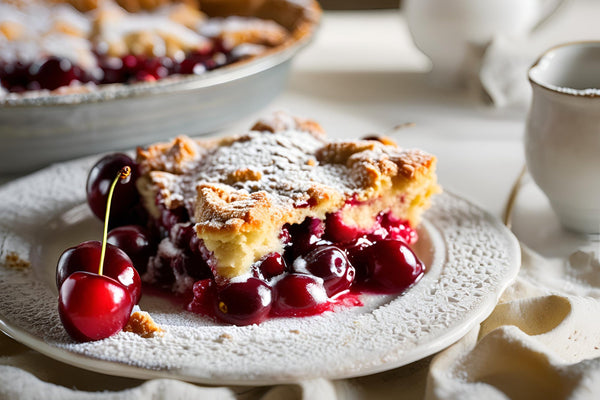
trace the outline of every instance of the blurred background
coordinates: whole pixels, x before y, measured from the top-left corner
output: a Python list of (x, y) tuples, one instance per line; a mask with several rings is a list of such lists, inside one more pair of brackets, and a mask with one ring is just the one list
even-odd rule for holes
[(324, 9), (329, 10), (348, 10), (353, 9), (357, 10), (364, 9), (376, 9), (397, 8), (399, 5), (401, 0), (321, 0), (320, 3)]

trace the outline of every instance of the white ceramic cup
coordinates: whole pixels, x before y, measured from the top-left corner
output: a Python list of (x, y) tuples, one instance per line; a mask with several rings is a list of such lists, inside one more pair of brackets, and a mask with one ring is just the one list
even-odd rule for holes
[(563, 226), (577, 232), (595, 234), (600, 233), (600, 42), (579, 42), (557, 46), (546, 52), (529, 70), (529, 77), (533, 90), (531, 107), (528, 115), (525, 138), (526, 161), (530, 174), (549, 199)]
[(563, 0), (403, 0), (403, 8), (409, 29), (416, 46), (431, 59), (432, 65), (431, 77), (433, 82), (440, 86), (462, 86), (476, 72), (474, 66), (479, 63), (485, 46), (498, 34), (516, 36), (529, 34), (535, 27), (554, 13)]

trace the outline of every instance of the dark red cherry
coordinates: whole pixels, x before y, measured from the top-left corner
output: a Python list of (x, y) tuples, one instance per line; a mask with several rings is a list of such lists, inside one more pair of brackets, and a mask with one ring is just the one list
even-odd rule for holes
[(172, 225), (171, 236), (171, 240), (174, 244), (174, 245), (180, 249), (187, 249), (197, 237), (196, 231), (193, 223), (176, 223), (169, 222), (168, 225)]
[(275, 299), (272, 311), (273, 315), (280, 316), (304, 316), (318, 314), (322, 312), (327, 306), (327, 295), (321, 279), (310, 275), (293, 273), (285, 276), (274, 285)]
[(424, 272), (424, 267), (422, 263), (404, 241), (386, 239), (376, 242), (371, 246), (364, 250), (364, 260), (367, 266), (367, 283), (368, 287), (382, 293), (388, 293), (392, 294), (400, 293), (421, 278)]
[(146, 272), (148, 261), (150, 257), (155, 253), (156, 245), (148, 230), (141, 226), (137, 225), (125, 225), (113, 229), (108, 233), (107, 242), (117, 247), (126, 253), (132, 261), (134, 266), (140, 275)]
[(143, 67), (145, 60), (146, 60), (144, 56), (138, 56), (129, 54), (121, 58), (122, 64), (122, 68), (132, 74), (135, 74), (135, 72), (141, 71)]
[(50, 57), (38, 67), (32, 67), (31, 74), (34, 81), (38, 82), (41, 88), (52, 90), (56, 89), (62, 86), (68, 86), (73, 81), (77, 80), (77, 73), (72, 63), (68, 59), (55, 57)]
[(165, 77), (169, 74), (169, 70), (165, 64), (170, 64), (170, 59), (166, 58), (159, 57), (155, 57), (146, 60), (143, 66), (143, 71), (151, 76), (156, 80), (161, 79)]
[[(162, 206), (160, 220), (158, 221), (159, 227), (164, 234), (169, 233), (173, 227), (177, 224), (181, 224), (189, 222), (190, 218), (187, 209), (183, 206), (172, 209), (167, 209)], [(190, 233), (193, 228), (193, 226), (189, 227)]]
[(325, 225), (325, 237), (330, 241), (339, 243), (342, 242), (350, 241), (356, 238), (360, 233), (359, 229), (356, 227), (350, 226), (344, 223), (342, 216), (340, 212), (336, 213), (327, 215)]
[(363, 236), (356, 239), (350, 242), (343, 243), (343, 248), (347, 255), (348, 259), (355, 269), (355, 281), (365, 281), (367, 273), (366, 268), (366, 264), (364, 260), (364, 250), (372, 245), (372, 241)]
[(109, 189), (116, 175), (124, 166), (129, 165), (132, 169), (130, 179), (125, 183), (120, 183), (114, 195), (111, 207), (111, 226), (117, 226), (125, 224), (132, 213), (139, 201), (139, 195), (135, 185), (136, 180), (139, 175), (135, 162), (127, 155), (119, 153), (115, 153), (106, 156), (100, 159), (91, 169), (88, 176), (86, 186), (87, 200), (90, 207), (93, 212), (99, 219), (104, 220)]
[(324, 231), (324, 225), (321, 220), (314, 218), (308, 218), (300, 224), (295, 224), (288, 227), (289, 233), (291, 237), (290, 245), (286, 250), (286, 258), (291, 263), (294, 259), (307, 253), (317, 245), (329, 243), (322, 240), (322, 238)]
[(194, 58), (187, 58), (181, 62), (178, 67), (178, 72), (182, 74), (192, 74), (199, 75), (205, 72), (206, 68), (203, 62)]
[(188, 305), (188, 311), (189, 311), (206, 315), (212, 315), (214, 311), (214, 305), (216, 301), (216, 286), (213, 279), (203, 279), (196, 281), (193, 285), (193, 299)]
[(263, 278), (268, 280), (285, 272), (286, 268), (286, 264), (283, 258), (280, 253), (269, 253), (260, 260), (257, 269), (259, 273)]
[(211, 269), (201, 255), (193, 253), (189, 250), (184, 252), (179, 252), (170, 259), (170, 263), (171, 269), (181, 274), (186, 274), (196, 280), (212, 277)]
[(352, 283), (355, 277), (355, 269), (350, 263), (344, 251), (337, 247), (332, 245), (319, 246), (306, 255), (295, 261), (294, 266), (302, 264), (312, 274), (323, 279), (326, 292), (329, 297), (348, 289)]
[(272, 303), (272, 290), (264, 281), (250, 276), (246, 281), (240, 282), (231, 282), (218, 290), (217, 299), (215, 306), (215, 313), (219, 319), (230, 324), (241, 325), (259, 324), (266, 319), (271, 309)]
[(99, 65), (103, 72), (102, 83), (121, 83), (127, 81), (127, 72), (124, 67), (124, 64), (121, 58), (113, 57), (101, 57), (99, 60)]
[[(68, 277), (75, 272), (80, 271), (84, 271), (94, 273), (98, 273), (102, 243), (97, 241), (87, 241), (66, 250), (62, 253), (57, 263), (56, 278), (57, 287), (60, 289)], [(104, 274), (114, 279), (124, 286), (130, 294), (132, 298), (133, 304), (137, 304), (141, 296), (141, 280), (139, 275), (133, 266), (132, 262), (125, 252), (110, 244), (107, 244), (104, 265)]]
[(107, 276), (86, 272), (75, 272), (66, 279), (60, 288), (59, 295), (58, 309), (60, 318), (68, 334), (74, 339), (80, 341), (89, 341), (107, 338), (122, 330), (128, 321), (134, 304), (126, 288), (115, 280)]

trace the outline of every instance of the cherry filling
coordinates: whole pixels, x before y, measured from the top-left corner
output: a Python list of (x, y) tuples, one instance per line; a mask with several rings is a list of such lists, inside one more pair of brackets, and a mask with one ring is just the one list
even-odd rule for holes
[(99, 73), (92, 73), (66, 59), (53, 56), (45, 60), (33, 63), (12, 62), (8, 63), (0, 61), (0, 80), (1, 86), (10, 92), (20, 93), (25, 91), (42, 89), (53, 90), (63, 86), (69, 86), (72, 82), (102, 84), (142, 82), (152, 82), (176, 74), (198, 74), (238, 61), (229, 48), (224, 47), (220, 40), (213, 40), (211, 44), (202, 49), (189, 52), (183, 60), (177, 60), (167, 57), (149, 57), (142, 55), (127, 55), (120, 58), (96, 54), (99, 69)]
[(194, 298), (188, 306), (188, 310), (238, 325), (257, 324), (270, 317), (291, 317), (315, 315), (334, 309), (337, 305), (350, 306), (362, 305), (359, 298), (360, 293), (400, 294), (422, 277), (425, 267), (408, 245), (417, 240), (416, 232), (405, 222), (397, 219), (385, 212), (377, 217), (374, 226), (366, 231), (345, 225), (339, 215), (329, 215), (324, 222), (310, 217), (302, 223), (284, 226), (280, 236), (284, 245), (283, 254), (270, 253), (253, 265), (252, 276), (245, 279), (237, 278), (221, 287), (210, 277), (195, 283), (193, 289)]

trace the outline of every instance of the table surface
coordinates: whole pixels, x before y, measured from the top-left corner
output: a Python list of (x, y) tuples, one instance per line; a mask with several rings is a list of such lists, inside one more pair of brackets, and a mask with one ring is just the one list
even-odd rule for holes
[[(296, 58), (287, 88), (267, 109), (246, 118), (222, 134), (239, 131), (246, 128), (258, 117), (273, 110), (283, 109), (319, 121), (332, 138), (354, 138), (373, 133), (385, 134), (392, 137), (403, 147), (418, 147), (438, 156), (438, 177), (444, 188), (470, 199), (500, 218), (512, 185), (524, 165), (523, 138), (527, 107), (498, 108), (484, 102), (477, 93), (458, 90), (445, 90), (431, 86), (428, 79), (429, 61), (412, 43), (403, 15), (396, 10), (353, 12), (326, 12), (317, 39)], [(514, 215), (514, 231), (519, 239), (545, 256), (564, 256), (586, 239), (561, 229), (546, 199), (531, 180), (527, 178), (518, 198)], [(592, 39), (600, 37), (600, 25), (581, 23), (600, 13), (600, 3), (588, 0), (572, 0), (553, 24), (545, 27), (531, 38), (534, 48), (542, 48), (570, 39)], [(394, 130), (397, 125), (413, 123), (411, 127)]]

